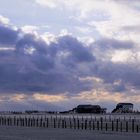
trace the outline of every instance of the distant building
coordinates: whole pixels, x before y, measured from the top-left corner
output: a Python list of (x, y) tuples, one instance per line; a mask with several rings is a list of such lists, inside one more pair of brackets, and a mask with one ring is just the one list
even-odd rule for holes
[(114, 113), (129, 113), (133, 112), (133, 104), (131, 103), (119, 103), (115, 106), (117, 107), (111, 112)]
[(28, 114), (39, 113), (39, 111), (37, 110), (26, 110), (25, 113)]
[(87, 104), (89, 105), (79, 105), (75, 108), (75, 112), (78, 113), (106, 113), (106, 109), (104, 107), (103, 109), (98, 105), (93, 105)]

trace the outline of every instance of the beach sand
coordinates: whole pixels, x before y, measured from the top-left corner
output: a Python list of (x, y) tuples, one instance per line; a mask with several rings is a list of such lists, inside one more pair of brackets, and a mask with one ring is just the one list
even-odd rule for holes
[(87, 130), (80, 130), (64, 129), (60, 129), (48, 128), (50, 129), (44, 128), (33, 128), (23, 127), (25, 128), (19, 127), (2, 127), (1, 125), (0, 130), (0, 140), (139, 140), (140, 138), (140, 134), (134, 133), (128, 133), (122, 132), (124, 133), (114, 132), (107, 132), (109, 133), (103, 132), (98, 132)]

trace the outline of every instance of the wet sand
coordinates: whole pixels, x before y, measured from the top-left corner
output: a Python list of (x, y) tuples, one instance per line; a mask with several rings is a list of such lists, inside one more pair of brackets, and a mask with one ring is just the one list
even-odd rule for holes
[(140, 134), (134, 133), (126, 133), (112, 132), (108, 133), (104, 132), (97, 132), (81, 130), (62, 129), (58, 129), (50, 128), (49, 129), (45, 128), (33, 128), (23, 127), (25, 128), (19, 127), (2, 127), (1, 125), (0, 130), (0, 140), (139, 140), (140, 138)]

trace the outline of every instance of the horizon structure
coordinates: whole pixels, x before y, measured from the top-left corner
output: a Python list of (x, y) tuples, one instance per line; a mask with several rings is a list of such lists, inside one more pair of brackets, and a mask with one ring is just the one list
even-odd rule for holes
[(88, 104), (99, 105), (108, 109), (108, 111), (112, 111), (116, 105), (116, 104), (121, 102), (134, 104), (134, 110), (140, 110), (140, 17), (140, 0), (134, 0), (66, 0), (0, 0), (0, 111), (45, 110), (62, 111), (71, 109), (80, 104)]

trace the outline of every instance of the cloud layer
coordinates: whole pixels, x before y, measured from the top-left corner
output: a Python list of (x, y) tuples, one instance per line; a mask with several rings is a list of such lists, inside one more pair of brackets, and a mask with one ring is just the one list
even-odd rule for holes
[[(104, 85), (110, 85), (109, 89), (116, 90), (124, 90), (128, 83), (133, 86), (139, 88), (139, 68), (134, 68), (135, 62), (130, 63), (124, 62), (120, 62), (122, 63), (112, 61), (113, 54), (117, 51), (123, 50), (130, 50), (135, 49), (135, 44), (132, 42), (115, 40), (113, 39), (106, 39), (106, 38), (96, 41), (92, 45), (88, 46), (69, 35), (61, 36), (56, 37), (55, 42), (48, 44), (38, 35), (38, 36), (32, 33), (25, 33), (19, 29), (16, 31), (10, 27), (2, 24), (1, 27), (3, 30), (0, 35), (3, 36), (0, 41), (2, 50), (0, 52), (1, 60), (0, 67), (1, 67), (0, 71), (1, 77), (0, 81), (1, 85), (0, 91), (3, 93), (16, 93), (18, 92), (31, 94), (35, 92), (39, 92), (51, 94), (56, 94), (67, 93), (68, 95), (77, 94), (84, 91), (89, 91), (94, 88), (99, 88), (93, 82), (93, 80), (80, 80), (89, 77), (96, 77), (102, 79), (102, 83), (101, 88)], [(119, 80), (120, 86), (112, 84)], [(8, 31), (8, 37), (6, 36)], [(3, 50), (4, 46), (6, 48)]]
[[(23, 93), (42, 92), (54, 93), (55, 94), (68, 92), (69, 93), (77, 93), (83, 90), (90, 90), (91, 86), (88, 83), (82, 82), (79, 79), (80, 73), (81, 75), (80, 65), (87, 64), (95, 61), (95, 59), (91, 52), (80, 42), (75, 38), (71, 36), (65, 36), (57, 38), (57, 42), (49, 45), (43, 41), (40, 37), (30, 33), (25, 33), (21, 31), (17, 31), (5, 25), (1, 25), (1, 30), (2, 30), (1, 34), (2, 38), (0, 40), (1, 48), (6, 47), (0, 51), (1, 60), (0, 65), (1, 69), (0, 90), (3, 93), (12, 93), (19, 92)], [(12, 51), (10, 47), (14, 48)]]
[[(27, 25), (23, 27), (17, 27), (11, 24), (7, 18), (0, 16), (0, 94), (0, 101), (4, 107), (9, 105), (11, 101), (15, 109), (16, 104), (22, 105), (18, 108), (25, 108), (28, 106), (32, 107), (33, 104), (38, 104), (41, 106), (49, 106), (54, 109), (57, 105), (59, 109), (62, 107), (61, 103), (66, 104), (70, 107), (79, 103), (106, 103), (110, 101), (111, 103), (122, 101), (131, 102), (131, 98), (135, 103), (139, 104), (138, 96), (139, 98), (140, 86), (140, 65), (139, 30), (139, 25), (140, 21), (138, 18), (140, 15), (136, 3), (140, 1), (135, 0), (132, 4), (130, 1), (110, 1), (102, 0), (104, 1), (90, 0), (76, 0), (72, 2), (68, 0), (46, 0), (36, 0), (36, 3), (52, 9), (67, 11), (67, 10), (71, 12), (74, 9), (75, 14), (67, 18), (69, 18), (84, 24), (81, 26), (75, 26), (74, 30), (79, 30), (81, 33), (88, 32), (89, 38), (93, 40), (90, 43), (79, 37), (76, 37), (65, 29), (62, 30), (61, 34), (57, 35), (46, 33), (45, 34), (37, 33), (41, 30), (37, 26)], [(99, 37), (95, 38), (91, 37), (91, 29), (93, 29), (96, 34), (97, 32)]]

